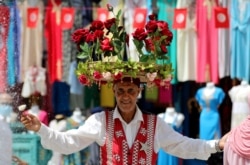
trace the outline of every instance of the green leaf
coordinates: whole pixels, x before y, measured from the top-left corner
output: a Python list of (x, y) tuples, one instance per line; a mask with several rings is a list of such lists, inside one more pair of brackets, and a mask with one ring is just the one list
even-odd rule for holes
[(149, 56), (148, 55), (144, 55), (140, 57), (140, 62), (147, 62), (149, 60)]

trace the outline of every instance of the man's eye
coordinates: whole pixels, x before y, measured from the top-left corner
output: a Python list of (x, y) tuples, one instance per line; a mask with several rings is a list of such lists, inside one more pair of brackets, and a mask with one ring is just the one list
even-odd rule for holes
[(135, 92), (135, 90), (133, 89), (129, 89), (128, 92), (130, 94), (134, 94)]

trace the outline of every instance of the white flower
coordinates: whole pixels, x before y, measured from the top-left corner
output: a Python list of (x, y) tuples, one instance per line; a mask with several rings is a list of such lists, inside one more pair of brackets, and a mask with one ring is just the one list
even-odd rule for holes
[(112, 76), (110, 75), (113, 75), (109, 72), (103, 72), (102, 75), (105, 80), (111, 80)]

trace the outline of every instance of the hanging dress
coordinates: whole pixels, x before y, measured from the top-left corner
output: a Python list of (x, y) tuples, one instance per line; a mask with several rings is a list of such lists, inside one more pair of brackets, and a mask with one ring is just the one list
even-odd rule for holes
[[(44, 6), (42, 1), (38, 0), (33, 0), (35, 1), (27, 0), (29, 1), (25, 1), (19, 2), (19, 7), (21, 19), (21, 41), (20, 43), (21, 47), (20, 68), (20, 81), (23, 81), (25, 77), (25, 74), (29, 67), (34, 66), (41, 67), (42, 65), (43, 45), (43, 24)], [(36, 26), (34, 27), (28, 27), (28, 10), (31, 8), (38, 8), (38, 12)]]
[(197, 53), (197, 33), (195, 27), (195, 4), (196, 4), (195, 0), (189, 1), (178, 0), (177, 3), (177, 8), (187, 8), (186, 27), (183, 29), (178, 29), (176, 35), (177, 33), (177, 45), (176, 43), (177, 49), (177, 67), (178, 65), (177, 73), (177, 77), (179, 82), (190, 81), (195, 81), (196, 79), (196, 75), (197, 69), (196, 65)]
[(158, 20), (166, 21), (168, 23), (169, 27), (173, 34), (173, 38), (171, 43), (169, 47), (168, 48), (168, 54), (166, 54), (170, 57), (170, 61), (174, 70), (172, 74), (173, 74), (173, 78), (171, 82), (173, 84), (177, 83), (177, 67), (176, 50), (177, 52), (176, 46), (177, 48), (176, 41), (176, 30), (172, 29), (173, 25), (174, 10), (176, 7), (177, 0), (157, 0), (157, 5), (159, 9), (158, 16)]
[(129, 36), (129, 46), (127, 50), (128, 57), (133, 60), (138, 61), (139, 59), (138, 55), (138, 51), (137, 51), (132, 39), (133, 37), (131, 36), (132, 34), (135, 30), (135, 28), (133, 26), (134, 18), (135, 14), (134, 12), (136, 8), (146, 8), (147, 1), (145, 0), (126, 0), (128, 1), (124, 1), (124, 26), (126, 30), (126, 32)]
[(206, 82), (210, 81), (216, 83), (214, 84), (218, 83), (218, 31), (215, 27), (215, 21), (213, 15), (213, 7), (217, 6), (217, 0), (197, 0), (196, 5), (196, 12), (197, 36), (198, 34), (197, 43), (197, 82)]
[(6, 6), (0, 6), (0, 12), (1, 10), (0, 19), (0, 31), (1, 29), (0, 36), (0, 93), (4, 93), (7, 87), (7, 72), (6, 74), (7, 66), (7, 45), (8, 33), (9, 27), (10, 11), (8, 7)]
[(61, 13), (61, 0), (49, 0), (47, 7), (46, 5), (45, 20), (45, 32), (46, 44), (48, 52), (47, 57), (49, 81), (52, 84), (55, 80), (59, 80), (59, 82), (62, 78), (62, 30), (60, 21)]
[[(218, 30), (218, 61), (220, 65), (219, 66), (219, 78), (223, 78), (230, 75), (230, 54), (231, 50), (230, 45), (230, 29), (227, 29), (221, 28), (219, 29)], [(230, 13), (231, 0), (220, 0), (219, 2), (219, 6), (228, 9), (228, 13)]]
[(7, 65), (7, 74), (8, 86), (14, 86), (17, 82), (19, 75), (19, 66), (20, 46), (20, 21), (19, 12), (16, 1), (7, 1), (6, 3), (9, 8), (10, 12), (9, 29), (7, 44)]
[(231, 11), (231, 64), (231, 78), (245, 79), (246, 80), (250, 81), (250, 28), (250, 1), (236, 0), (232, 0)]

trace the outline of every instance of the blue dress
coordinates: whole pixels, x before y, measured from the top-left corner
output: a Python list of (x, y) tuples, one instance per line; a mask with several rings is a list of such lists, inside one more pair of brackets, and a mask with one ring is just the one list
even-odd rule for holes
[(206, 88), (200, 88), (197, 92), (195, 97), (199, 104), (201, 108), (200, 118), (199, 129), (199, 138), (201, 139), (210, 140), (217, 139), (221, 137), (221, 131), (220, 116), (218, 110), (218, 108), (222, 102), (225, 96), (225, 94), (221, 88), (215, 87), (214, 86), (215, 90), (211, 98), (205, 98), (204, 93), (204, 89)]
[(238, 0), (232, 0), (231, 11), (231, 64), (231, 78), (235, 78), (242, 79), (249, 81), (250, 81), (250, 28), (250, 1), (245, 1), (245, 4), (243, 4), (244, 8), (244, 10), (239, 8), (241, 5)]

